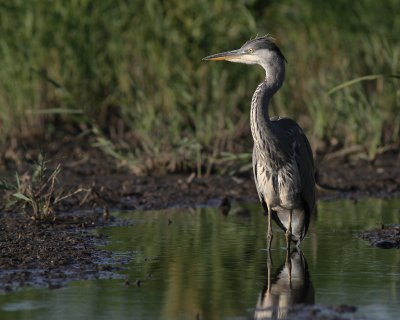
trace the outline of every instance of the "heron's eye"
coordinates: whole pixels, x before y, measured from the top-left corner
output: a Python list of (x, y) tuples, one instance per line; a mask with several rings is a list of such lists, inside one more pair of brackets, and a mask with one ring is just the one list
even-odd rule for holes
[(254, 49), (250, 48), (247, 50), (247, 53), (251, 53), (250, 54), (254, 52)]

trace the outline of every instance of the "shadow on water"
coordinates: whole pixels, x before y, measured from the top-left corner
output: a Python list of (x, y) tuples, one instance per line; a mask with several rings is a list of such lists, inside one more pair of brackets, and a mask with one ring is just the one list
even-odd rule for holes
[(301, 250), (294, 249), (289, 253), (288, 251), (286, 256), (274, 275), (272, 275), (272, 260), (270, 256), (267, 260), (267, 280), (258, 300), (254, 316), (254, 319), (284, 319), (287, 314), (290, 307), (297, 304), (313, 304), (315, 300), (315, 292), (311, 280), (306, 259)]
[(0, 319), (208, 319), (241, 319), (260, 318), (263, 312), (269, 312), (275, 317), (285, 314), (290, 303), (315, 303), (319, 305), (354, 305), (358, 307), (357, 314), (372, 319), (400, 319), (400, 250), (385, 250), (371, 247), (357, 236), (360, 231), (376, 227), (381, 223), (399, 223), (400, 199), (386, 200), (366, 200), (357, 203), (347, 200), (318, 203), (318, 218), (311, 224), (307, 237), (301, 244), (302, 252), (294, 251), (287, 258), (284, 234), (275, 227), (272, 248), (272, 264), (268, 265), (268, 253), (266, 249), (266, 222), (258, 204), (246, 206), (244, 210), (231, 210), (226, 217), (216, 209), (206, 208), (195, 210), (173, 210), (154, 212), (134, 212), (116, 214), (132, 221), (132, 226), (108, 227), (101, 230), (109, 239), (108, 249), (122, 254), (133, 253), (134, 257), (123, 272), (130, 284), (123, 280), (76, 281), (59, 290), (29, 289), (0, 296)]

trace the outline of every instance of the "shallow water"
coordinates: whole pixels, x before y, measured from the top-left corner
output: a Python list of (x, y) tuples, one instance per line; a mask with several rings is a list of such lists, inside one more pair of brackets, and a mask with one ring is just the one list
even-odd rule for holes
[(285, 265), (284, 233), (274, 228), (271, 275), (271, 285), (275, 300), (263, 294), (268, 278), (267, 256), (265, 235), (266, 229), (265, 219), (258, 204), (247, 206), (248, 212), (234, 208), (226, 217), (215, 209), (184, 209), (153, 212), (135, 212), (117, 214), (133, 221), (133, 225), (126, 227), (109, 227), (102, 230), (111, 241), (107, 248), (122, 253), (133, 253), (134, 258), (123, 273), (129, 278), (130, 285), (126, 286), (124, 280), (105, 280), (73, 282), (67, 287), (55, 290), (41, 289), (29, 289), (0, 296), (0, 319), (209, 319), (254, 318), (257, 304), (265, 304), (280, 300), (281, 304), (291, 299), (300, 302), (313, 302), (326, 305), (348, 304), (358, 306), (358, 314), (367, 316), (371, 319), (400, 319), (400, 250), (386, 250), (369, 247), (367, 243), (357, 238), (357, 232), (375, 227), (383, 223), (398, 223), (400, 219), (400, 200), (362, 200), (357, 203), (346, 200), (318, 203), (318, 214), (301, 246), (303, 253), (292, 253), (292, 287), (287, 286), (287, 269)]

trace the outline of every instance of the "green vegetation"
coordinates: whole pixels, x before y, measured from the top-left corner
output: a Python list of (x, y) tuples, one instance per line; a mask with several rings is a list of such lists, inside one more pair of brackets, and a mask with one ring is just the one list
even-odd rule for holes
[[(6, 142), (13, 138), (42, 137), (56, 139), (63, 132), (90, 132), (95, 145), (141, 172), (148, 170), (173, 171), (195, 166), (199, 172), (210, 169), (214, 164), (224, 163), (222, 152), (233, 154), (250, 152), (249, 103), (253, 90), (264, 74), (246, 66), (202, 62), (201, 58), (209, 54), (238, 47), (246, 40), (258, 34), (272, 33), (288, 60), (286, 84), (273, 101), (272, 113), (294, 117), (305, 128), (314, 147), (334, 145), (338, 148), (360, 145), (372, 157), (379, 148), (392, 144), (400, 138), (400, 98), (399, 79), (386, 77), (399, 74), (400, 50), (400, 20), (397, 15), (398, 0), (379, 1), (369, 0), (351, 3), (347, 1), (240, 1), (149, 1), (107, 0), (94, 2), (89, 0), (55, 1), (14, 0), (8, 4), (0, 3), (0, 142)], [(352, 79), (377, 74), (383, 76), (360, 82), (329, 94), (331, 89)]]
[(50, 170), (47, 166), (47, 162), (41, 154), (33, 168), (32, 172), (27, 172), (20, 176), (16, 172), (15, 179), (15, 183), (4, 180), (0, 180), (0, 189), (8, 191), (8, 200), (4, 205), (5, 209), (13, 209), (13, 211), (21, 211), (25, 213), (35, 220), (50, 220), (55, 218), (54, 206), (63, 200), (83, 191), (91, 191), (81, 188), (79, 188), (69, 193), (65, 193), (58, 185), (57, 180), (61, 170), (59, 163), (54, 170)]

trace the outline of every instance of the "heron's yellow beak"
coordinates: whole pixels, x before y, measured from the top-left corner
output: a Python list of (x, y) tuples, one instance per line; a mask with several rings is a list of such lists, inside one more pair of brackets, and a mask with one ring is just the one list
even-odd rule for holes
[(230, 51), (219, 53), (212, 55), (206, 57), (201, 60), (214, 60), (218, 61), (219, 60), (223, 60), (232, 61), (237, 59), (242, 55), (237, 51), (239, 50), (232, 50), (234, 51)]

